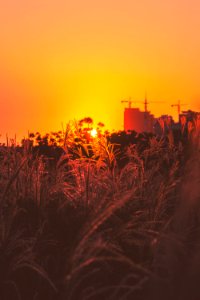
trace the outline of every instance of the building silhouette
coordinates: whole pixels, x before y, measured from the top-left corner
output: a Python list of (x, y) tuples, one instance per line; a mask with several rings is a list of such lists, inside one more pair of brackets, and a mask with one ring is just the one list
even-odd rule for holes
[(155, 120), (154, 115), (153, 115), (148, 111), (140, 111), (140, 109), (138, 108), (132, 108), (128, 107), (130, 108), (125, 108), (124, 113), (124, 129), (125, 131), (129, 131), (133, 130), (139, 133), (144, 132), (153, 132), (154, 130), (154, 124)]

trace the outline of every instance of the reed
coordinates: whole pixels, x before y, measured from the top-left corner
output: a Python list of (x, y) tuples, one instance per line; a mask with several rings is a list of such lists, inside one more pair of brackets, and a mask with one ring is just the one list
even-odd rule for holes
[[(144, 141), (139, 141), (122, 149), (120, 144), (110, 142), (108, 138), (102, 134), (90, 140), (87, 132), (75, 122), (68, 124), (65, 131), (58, 133), (60, 157), (41, 154), (40, 149), (32, 143), (24, 143), (22, 147), (14, 146), (0, 147), (0, 218), (0, 282), (3, 299), (66, 299), (73, 300), (86, 299), (90, 300), (107, 299), (160, 299), (160, 293), (164, 289), (166, 299), (197, 299), (194, 293), (187, 292), (193, 288), (196, 294), (198, 292), (199, 260), (199, 178), (199, 127), (197, 119), (193, 125), (193, 129), (189, 131), (189, 142), (192, 150), (188, 152), (188, 144), (181, 143), (177, 144), (172, 137), (165, 138), (149, 137)], [(52, 144), (47, 146), (53, 151), (59, 147)], [(49, 134), (47, 139), (56, 138), (56, 133)], [(184, 287), (181, 292), (182, 283)]]

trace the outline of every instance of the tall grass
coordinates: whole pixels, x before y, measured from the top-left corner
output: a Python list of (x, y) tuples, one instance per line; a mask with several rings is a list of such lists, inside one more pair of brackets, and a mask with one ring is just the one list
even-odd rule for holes
[[(167, 143), (165, 138), (158, 139), (154, 137), (149, 138), (147, 146), (141, 148), (138, 144), (128, 146), (124, 152), (120, 152), (120, 145), (110, 143), (106, 137), (102, 135), (94, 139), (89, 140), (76, 124), (69, 124), (62, 137), (62, 154), (59, 158), (42, 155), (30, 144), (24, 143), (24, 147), (1, 147), (0, 172), (0, 186), (1, 190), (0, 203), (0, 280), (2, 299), (67, 299), (71, 300), (122, 299), (198, 299), (199, 253), (199, 177), (199, 133), (197, 125), (191, 132), (190, 145), (195, 145), (195, 151), (186, 151), (185, 146), (180, 144), (176, 145), (170, 136)], [(161, 295), (164, 290), (165, 296)]]

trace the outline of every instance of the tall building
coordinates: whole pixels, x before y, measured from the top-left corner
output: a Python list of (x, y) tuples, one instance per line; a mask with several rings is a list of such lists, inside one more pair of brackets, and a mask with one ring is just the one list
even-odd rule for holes
[(150, 112), (148, 111), (144, 112), (139, 110), (141, 109), (137, 108), (132, 108), (128, 107), (130, 108), (125, 108), (124, 113), (124, 130), (126, 131), (131, 130), (135, 130), (135, 131), (140, 133), (143, 132), (153, 132), (153, 127), (155, 120), (154, 115), (150, 114)]

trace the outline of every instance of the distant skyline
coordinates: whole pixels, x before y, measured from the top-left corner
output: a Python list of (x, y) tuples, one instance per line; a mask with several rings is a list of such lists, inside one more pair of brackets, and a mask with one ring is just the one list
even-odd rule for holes
[[(7, 132), (11, 138), (16, 133), (20, 138), (27, 134), (28, 130), (45, 132), (61, 130), (61, 123), (89, 116), (97, 123), (100, 121), (106, 124), (108, 129), (123, 129), (123, 106), (120, 101), (130, 97), (137, 102), (144, 101), (146, 91), (149, 102), (163, 101), (163, 104), (149, 104), (149, 108), (155, 116), (168, 113), (176, 118), (177, 110), (170, 105), (179, 101), (188, 104), (183, 110), (191, 109), (200, 112), (200, 60), (199, 56), (200, 50), (200, 0), (170, 0), (166, 1), (154, 0), (143, 0), (139, 1), (127, 0), (83, 0), (66, 1), (62, 0), (37, 0), (33, 1), (21, 0), (6, 0), (1, 4), (0, 17), (0, 132), (4, 137)], [(143, 109), (143, 104), (136, 103), (136, 107)]]

